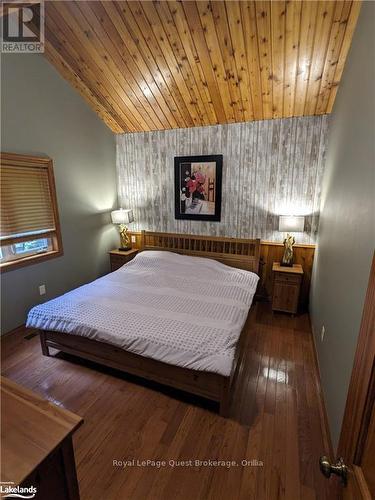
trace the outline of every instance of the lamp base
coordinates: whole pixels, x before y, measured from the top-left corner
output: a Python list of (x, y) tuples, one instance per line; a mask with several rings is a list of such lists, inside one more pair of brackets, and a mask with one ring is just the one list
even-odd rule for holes
[(120, 243), (121, 247), (118, 249), (121, 251), (127, 251), (131, 249), (131, 244), (130, 237), (127, 226), (123, 224), (120, 224)]
[(293, 267), (293, 262), (287, 263), (285, 263), (281, 261), (280, 264), (281, 267)]

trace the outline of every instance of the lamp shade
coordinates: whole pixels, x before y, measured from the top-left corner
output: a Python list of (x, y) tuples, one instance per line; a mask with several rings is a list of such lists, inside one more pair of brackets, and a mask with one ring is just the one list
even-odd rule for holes
[(134, 221), (133, 211), (130, 209), (118, 209), (120, 210), (115, 210), (111, 212), (111, 219), (113, 224), (128, 224)]
[(287, 216), (283, 215), (285, 216), (279, 216), (279, 231), (282, 232), (302, 232), (304, 231), (304, 227), (305, 217), (303, 216)]

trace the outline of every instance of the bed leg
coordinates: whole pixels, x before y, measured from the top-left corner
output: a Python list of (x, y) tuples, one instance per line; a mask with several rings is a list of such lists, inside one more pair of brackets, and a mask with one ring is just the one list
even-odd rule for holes
[(229, 417), (230, 411), (230, 403), (231, 399), (230, 394), (230, 384), (226, 382), (223, 387), (221, 399), (219, 403), (220, 407), (219, 408), (219, 412), (222, 417)]
[(225, 418), (229, 417), (229, 406), (227, 402), (228, 401), (222, 400), (220, 402), (220, 407), (219, 412), (220, 416), (224, 417)]
[(40, 331), (40, 336), (41, 348), (43, 355), (48, 356), (50, 356), (49, 348), (46, 342), (46, 335), (44, 331)]

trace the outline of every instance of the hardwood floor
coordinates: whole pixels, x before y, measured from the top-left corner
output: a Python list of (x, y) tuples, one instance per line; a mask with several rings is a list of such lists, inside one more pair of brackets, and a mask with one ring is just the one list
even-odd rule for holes
[[(22, 329), (2, 339), (2, 374), (83, 417), (84, 423), (74, 437), (76, 462), (82, 500), (173, 499), (251, 499), (262, 500), (285, 499), (289, 500), (310, 499), (322, 500), (337, 498), (330, 484), (319, 472), (318, 459), (321, 454), (329, 454), (327, 437), (322, 422), (318, 383), (308, 314), (292, 318), (282, 314), (272, 315), (269, 304), (259, 303), (254, 307), (252, 335), (249, 336), (234, 395), (230, 420), (217, 415), (215, 404), (174, 390), (64, 355), (42, 357), (38, 335), (28, 340), (24, 338), (29, 332)], [(113, 461), (134, 460), (166, 461), (165, 466), (114, 466)], [(194, 460), (237, 461), (235, 466), (195, 466)], [(192, 466), (180, 463), (193, 460)], [(174, 468), (168, 463), (175, 460)]]

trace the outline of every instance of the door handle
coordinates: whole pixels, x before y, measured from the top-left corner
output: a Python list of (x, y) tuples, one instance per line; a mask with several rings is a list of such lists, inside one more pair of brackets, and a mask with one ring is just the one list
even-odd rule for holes
[(345, 487), (347, 483), (348, 470), (342, 457), (339, 458), (335, 464), (332, 464), (329, 459), (325, 456), (320, 456), (319, 462), (320, 470), (325, 477), (329, 479), (332, 473), (340, 477), (342, 483)]

